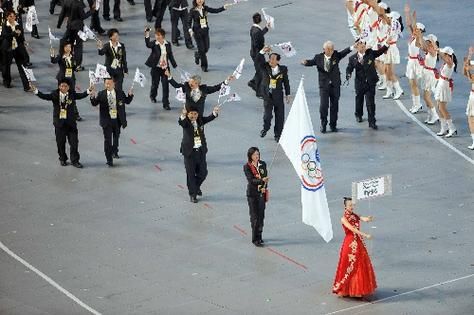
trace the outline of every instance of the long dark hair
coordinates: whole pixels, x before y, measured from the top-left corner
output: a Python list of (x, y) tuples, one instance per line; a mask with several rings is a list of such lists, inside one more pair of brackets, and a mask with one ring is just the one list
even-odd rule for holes
[(400, 24), (401, 28), (401, 32), (403, 32), (404, 28), (402, 17), (400, 16), (398, 20)]
[[(194, 9), (195, 8), (197, 7), (197, 0), (193, 0), (192, 4)], [(205, 4), (205, 0), (202, 5), (204, 6)]]
[(458, 61), (456, 56), (453, 52), (452, 57), (454, 65), (454, 72), (457, 72), (457, 69)]
[(257, 148), (259, 147), (250, 147), (248, 150), (247, 154), (248, 162), (251, 162), (252, 160), (252, 156), (255, 152), (259, 152), (260, 153), (259, 149)]

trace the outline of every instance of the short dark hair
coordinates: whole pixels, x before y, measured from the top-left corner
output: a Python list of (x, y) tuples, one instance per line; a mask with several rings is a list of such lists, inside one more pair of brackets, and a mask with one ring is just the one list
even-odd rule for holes
[(66, 84), (69, 86), (71, 86), (71, 80), (67, 78), (63, 78), (59, 80), (59, 84), (58, 85), (65, 83)]
[(278, 62), (279, 61), (281, 60), (281, 55), (277, 53), (273, 52), (268, 56), (271, 57), (273, 55), (275, 55)]
[(12, 11), (7, 11), (6, 13), (6, 17), (11, 16), (9, 15), (14, 14), (16, 16), (17, 15), (15, 11), (11, 10)]
[(344, 196), (343, 201), (345, 207), (348, 201), (352, 201), (352, 198), (350, 197), (345, 197)]
[(163, 36), (163, 38), (166, 34), (165, 30), (161, 28), (156, 28), (155, 30), (155, 34), (159, 34)]
[(118, 29), (114, 28), (112, 28), (107, 31), (107, 35), (110, 39), (115, 33), (119, 34), (119, 33)]
[(191, 112), (195, 112), (199, 113), (199, 111), (197, 107), (193, 106), (186, 106), (186, 109), (188, 113)]
[(257, 148), (259, 147), (250, 147), (247, 152), (248, 163), (249, 162), (253, 161), (252, 160), (252, 156), (255, 152), (259, 152), (260, 153), (259, 149)]
[(255, 13), (252, 17), (253, 21), (255, 24), (259, 24), (262, 20), (261, 14), (257, 12), (258, 13)]

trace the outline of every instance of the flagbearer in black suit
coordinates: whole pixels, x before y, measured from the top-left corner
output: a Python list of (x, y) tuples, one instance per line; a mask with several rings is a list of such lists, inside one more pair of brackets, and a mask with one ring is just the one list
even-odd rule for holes
[(94, 90), (94, 86), (92, 86), (87, 90), (81, 93), (76, 93), (71, 87), (69, 79), (64, 78), (60, 80), (58, 89), (55, 90), (48, 94), (43, 93), (33, 86), (30, 87), (38, 97), (44, 100), (51, 101), (53, 104), (53, 124), (55, 128), (55, 132), (56, 140), (60, 163), (63, 167), (67, 165), (68, 157), (66, 153), (66, 139), (68, 140), (70, 148), (70, 157), (72, 165), (77, 168), (81, 168), (83, 167), (79, 160), (80, 156), (78, 150), (78, 132), (76, 120), (76, 115), (73, 108), (76, 106), (76, 101), (85, 98)]
[(235, 79), (234, 76), (229, 76), (225, 81), (213, 86), (209, 86), (201, 83), (201, 77), (197, 75), (192, 76), (190, 80), (183, 83), (179, 83), (174, 80), (168, 70), (164, 72), (168, 76), (169, 82), (174, 88), (182, 88), (183, 92), (186, 96), (185, 106), (187, 109), (192, 108), (196, 108), (200, 116), (202, 116), (204, 111), (207, 95), (220, 91), (222, 84), (228, 84)]
[(116, 88), (113, 78), (107, 78), (104, 83), (106, 89), (101, 91), (96, 95), (92, 95), (90, 100), (93, 107), (99, 105), (100, 113), (100, 125), (103, 129), (104, 139), (104, 151), (108, 166), (113, 167), (113, 158), (118, 159), (120, 129), (127, 127), (125, 104), (130, 104), (133, 99), (133, 92), (131, 88), (126, 96), (123, 91)]
[(265, 40), (264, 35), (268, 32), (269, 28), (269, 24), (267, 22), (267, 27), (261, 28), (262, 20), (261, 14), (257, 12), (252, 17), (254, 23), (250, 30), (251, 44), (250, 55), (254, 63), (255, 73), (254, 77), (248, 82), (248, 86), (252, 88), (256, 93), (258, 98), (263, 96), (259, 94), (259, 88), (262, 80), (261, 73), (259, 69), (261, 64), (265, 62), (265, 59), (263, 55), (259, 53), (265, 46)]
[(351, 56), (346, 71), (346, 79), (349, 80), (354, 70), (356, 71), (355, 82), (356, 97), (355, 114), (357, 122), (362, 122), (364, 97), (366, 102), (369, 127), (375, 130), (377, 130), (375, 115), (376, 107), (374, 98), (375, 96), (375, 90), (378, 79), (378, 75), (375, 66), (375, 59), (386, 52), (388, 50), (388, 46), (384, 46), (375, 51), (367, 48), (365, 42), (361, 41), (358, 41), (355, 46), (357, 53)]
[(151, 49), (151, 53), (145, 64), (152, 69), (150, 72), (152, 78), (152, 82), (150, 92), (150, 98), (151, 102), (156, 103), (156, 98), (159, 85), (161, 79), (162, 85), (162, 98), (163, 108), (166, 110), (170, 110), (168, 77), (165, 73), (169, 68), (169, 63), (176, 69), (177, 65), (172, 52), (171, 44), (165, 40), (165, 31), (162, 29), (155, 29), (155, 41), (150, 41), (150, 28), (145, 28), (145, 43), (147, 47)]
[(128, 73), (127, 59), (125, 45), (119, 41), (120, 39), (119, 31), (114, 28), (108, 29), (109, 42), (104, 44), (100, 41), (97, 42), (99, 55), (105, 55), (105, 66), (107, 67), (107, 71), (114, 80), (116, 88), (123, 91), (123, 84), (124, 76), (129, 74)]
[(262, 235), (264, 223), (264, 214), (266, 203), (268, 199), (268, 192), (267, 187), (269, 180), (266, 164), (264, 161), (260, 160), (260, 153), (258, 147), (250, 147), (247, 153), (248, 162), (242, 167), (247, 180), (247, 188), (246, 192), (249, 208), (249, 212), (252, 231), (252, 243), (258, 247), (262, 247), (264, 242), (262, 239)]
[[(264, 99), (264, 105), (263, 128), (260, 133), (261, 138), (265, 137), (271, 125), (271, 121), (273, 117), (272, 112), (275, 112), (275, 118), (274, 135), (275, 141), (279, 141), (284, 125), (285, 108), (284, 104), (285, 102), (284, 95), (287, 103), (290, 104), (291, 99), (290, 92), (290, 86), (288, 76), (288, 70), (286, 66), (279, 64), (281, 57), (278, 53), (271, 53), (271, 47), (266, 47), (259, 52), (261, 54), (270, 53), (269, 61), (259, 65), (262, 78), (262, 80), (260, 87), (260, 92)], [(266, 61), (264, 57), (262, 61)]]
[(201, 186), (208, 174), (206, 159), (207, 150), (207, 144), (204, 132), (204, 125), (215, 119), (218, 115), (220, 107), (216, 106), (211, 115), (202, 117), (199, 113), (198, 108), (192, 107), (183, 109), (178, 121), (179, 125), (183, 128), (183, 136), (180, 151), (184, 157), (184, 161), (187, 177), (187, 186), (191, 202), (198, 203), (197, 196), (202, 196)]
[(340, 52), (334, 49), (334, 44), (330, 41), (326, 41), (323, 46), (323, 52), (315, 55), (314, 59), (308, 60), (303, 60), (301, 63), (306, 66), (316, 66), (318, 71), (319, 80), (320, 108), (320, 116), (321, 124), (320, 129), (322, 133), (326, 133), (326, 128), (328, 121), (328, 110), (330, 110), (330, 120), (329, 124), (332, 132), (338, 132), (337, 125), (339, 104), (341, 80), (340, 78), (339, 61), (350, 53), (353, 47), (348, 47)]

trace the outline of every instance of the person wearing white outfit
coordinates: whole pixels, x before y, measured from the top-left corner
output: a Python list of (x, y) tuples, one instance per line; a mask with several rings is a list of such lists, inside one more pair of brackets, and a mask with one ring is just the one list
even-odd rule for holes
[(431, 125), (435, 124), (439, 119), (434, 102), (432, 100), (431, 95), (435, 90), (436, 84), (439, 77), (439, 73), (436, 67), (438, 56), (438, 48), (439, 44), (436, 36), (430, 33), (427, 37), (423, 37), (420, 31), (415, 32), (416, 39), (416, 43), (425, 53), (424, 63), (422, 71), (422, 77), (423, 97), (427, 107), (427, 112), (428, 114), (425, 123)]
[(421, 78), (422, 72), (422, 67), (420, 63), (423, 62), (420, 55), (420, 49), (418, 45), (417, 46), (415, 32), (425, 33), (425, 26), (421, 23), (416, 22), (416, 14), (411, 14), (410, 8), (408, 4), (405, 4), (405, 10), (406, 22), (411, 32), (411, 36), (408, 45), (408, 60), (406, 70), (406, 76), (409, 81), (412, 97), (413, 103), (410, 112), (414, 114), (418, 112), (422, 107), (418, 82)]
[(387, 44), (389, 45), (389, 49), (386, 54), (384, 60), (386, 71), (385, 70), (387, 81), (387, 89), (386, 94), (382, 97), (385, 99), (392, 97), (395, 100), (399, 99), (403, 93), (403, 91), (400, 85), (398, 78), (395, 73), (394, 66), (400, 63), (400, 55), (399, 50), (397, 46), (397, 42), (404, 28), (402, 23), (400, 13), (393, 11), (387, 15), (390, 23), (389, 28), (387, 39)]
[(474, 62), (472, 58), (474, 54), (474, 47), (470, 47), (468, 55), (464, 62), (464, 75), (468, 78), (471, 83), (471, 89), (469, 98), (466, 110), (466, 114), (468, 117), (468, 122), (471, 136), (472, 140), (472, 144), (467, 147), (471, 150), (474, 150)]
[(457, 64), (457, 60), (454, 51), (451, 47), (447, 46), (439, 50), (439, 56), (444, 62), (444, 63), (440, 70), (440, 74), (435, 91), (435, 100), (437, 101), (439, 110), (441, 126), (440, 132), (437, 133), (438, 136), (444, 136), (448, 138), (454, 136), (457, 132), (456, 128), (452, 121), (451, 116), (447, 109), (447, 104), (452, 100), (453, 80), (452, 78), (453, 72), (456, 72)]
[[(375, 62), (376, 64), (376, 69), (379, 76), (379, 80), (377, 84), (377, 90), (386, 90), (386, 83), (385, 66), (384, 62), (385, 58), (385, 54), (383, 54), (377, 58)], [(388, 35), (388, 25), (382, 22), (382, 17), (379, 16), (376, 27), (374, 30), (377, 41), (377, 47), (374, 48), (378, 49), (382, 47), (383, 43), (385, 42)], [(391, 10), (386, 3), (381, 2), (377, 5), (384, 10), (385, 14), (390, 13)]]

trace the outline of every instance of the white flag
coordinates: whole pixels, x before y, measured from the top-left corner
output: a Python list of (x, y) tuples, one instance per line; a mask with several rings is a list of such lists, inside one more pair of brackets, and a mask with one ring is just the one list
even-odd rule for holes
[(83, 31), (86, 35), (88, 39), (96, 39), (96, 36), (92, 30), (86, 25), (84, 25), (83, 30)]
[(226, 96), (230, 94), (231, 88), (230, 86), (224, 83), (223, 84), (222, 82), (221, 87), (218, 98), (220, 99), (221, 97)]
[(176, 96), (175, 98), (179, 101), (184, 103), (186, 100), (186, 96), (182, 89), (183, 88), (177, 88), (176, 91)]
[(291, 57), (296, 55), (296, 51), (292, 45), (291, 42), (285, 42), (283, 43), (279, 43), (274, 46), (276, 46), (280, 48), (285, 57)]
[(177, 68), (180, 73), (181, 81), (182, 82), (186, 82), (190, 80), (192, 76), (191, 75), (191, 74), (185, 71), (178, 68)]
[(291, 162), (301, 182), (302, 221), (306, 224), (314, 227), (326, 242), (329, 242), (333, 236), (332, 225), (325, 191), (323, 174), (321, 169), (320, 156), (306, 99), (302, 79), (300, 82), (297, 93), (286, 121), (284, 127), (279, 143)]
[(89, 70), (89, 74), (90, 86), (97, 84), (101, 83), (100, 82), (100, 78), (96, 77), (95, 72), (91, 70)]
[(105, 79), (105, 78), (109, 78), (111, 77), (107, 70), (106, 66), (99, 64), (97, 64), (96, 67), (95, 74), (96, 78)]
[(266, 13), (263, 7), (261, 10), (267, 23), (270, 25), (270, 28), (274, 29), (274, 17), (271, 16), (267, 14)]
[(28, 81), (32, 82), (36, 81), (36, 78), (35, 77), (32, 69), (29, 69), (23, 66), (22, 67), (23, 69), (28, 80)]
[(52, 34), (50, 27), (48, 27), (49, 37), (50, 41), (59, 41), (60, 39)]
[(240, 63), (237, 67), (233, 73), (233, 76), (237, 79), (239, 79), (242, 73), (243, 67), (244, 66), (245, 58), (243, 58)]
[(142, 88), (144, 87), (146, 80), (146, 76), (142, 73), (140, 72), (138, 67), (137, 66), (136, 71), (134, 77), (134, 82), (138, 83)]
[(101, 4), (102, 1), (100, 0), (96, 0), (95, 5), (95, 10), (98, 11), (99, 11)]
[(80, 30), (77, 33), (77, 34), (80, 38), (83, 41), (87, 41), (88, 37), (88, 35), (84, 32)]

